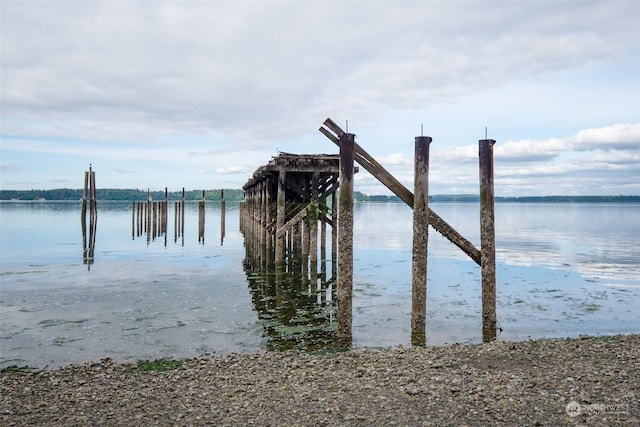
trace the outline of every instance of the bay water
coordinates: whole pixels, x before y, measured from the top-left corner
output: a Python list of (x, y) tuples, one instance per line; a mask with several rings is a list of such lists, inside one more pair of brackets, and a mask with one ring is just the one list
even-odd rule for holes
[[(79, 202), (6, 202), (0, 202), (0, 368), (15, 365), (52, 367), (110, 357), (121, 362), (165, 358), (180, 358), (296, 347), (321, 350), (335, 326), (335, 306), (331, 292), (316, 296), (312, 290), (286, 294), (272, 282), (275, 297), (259, 291), (255, 273), (249, 270), (244, 238), (239, 230), (239, 203), (226, 202), (224, 226), (219, 202), (206, 202), (205, 241), (198, 240), (198, 204), (186, 203), (184, 236), (175, 236), (172, 201), (170, 202), (167, 234), (148, 239), (132, 230), (132, 203), (99, 201), (94, 258), (89, 264), (84, 258)], [(558, 338), (591, 335), (640, 333), (640, 205), (635, 203), (496, 203), (497, 304), (498, 340), (525, 340), (545, 337)], [(353, 347), (366, 349), (410, 344), (412, 211), (401, 203), (354, 203)], [(427, 307), (427, 345), (482, 342), (480, 267), (431, 228), (429, 236)], [(479, 216), (477, 203), (432, 203), (430, 207), (474, 244), (479, 247)], [(296, 312), (313, 310), (320, 323), (295, 328), (281, 323), (283, 317), (264, 311), (266, 300), (276, 310), (293, 309), (286, 322), (305, 317)], [(304, 293), (309, 291), (304, 303), (290, 301)], [(315, 343), (317, 328), (325, 332), (320, 343)], [(282, 335), (271, 333), (278, 322)], [(286, 339), (290, 345), (279, 345)]]

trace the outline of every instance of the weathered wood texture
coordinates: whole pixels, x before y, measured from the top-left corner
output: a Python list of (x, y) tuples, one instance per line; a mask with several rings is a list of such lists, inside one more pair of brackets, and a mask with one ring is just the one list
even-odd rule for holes
[(426, 328), (425, 324), (427, 296), (427, 261), (429, 214), (428, 201), (429, 146), (432, 141), (431, 137), (415, 137), (414, 178), (413, 232), (412, 261), (412, 309), (411, 324), (412, 344), (422, 346), (426, 344)]
[(324, 154), (301, 154), (281, 153), (256, 170), (243, 188), (245, 192), (245, 203), (242, 210), (244, 219), (241, 226), (258, 241), (258, 245), (264, 248), (263, 257), (259, 257), (264, 263), (270, 258), (271, 248), (275, 241), (274, 259), (278, 263), (287, 263), (289, 255), (297, 253), (307, 260), (302, 264), (305, 269), (317, 270), (318, 221), (323, 221), (335, 228), (334, 222), (326, 203), (328, 197), (338, 190), (339, 164), (339, 156)]
[(494, 190), (493, 177), (493, 152), (494, 140), (487, 139), (479, 141), (479, 164), (480, 186), (480, 223), (481, 257), (482, 295), (482, 320), (483, 338), (484, 342), (496, 339), (496, 285), (495, 262)]
[(353, 187), (355, 134), (344, 133), (340, 138), (340, 187), (338, 209), (338, 261), (337, 292), (337, 307), (338, 337), (348, 339), (352, 338), (352, 298), (353, 276)]
[[(90, 165), (89, 171), (84, 173), (84, 185), (81, 212), (81, 222), (83, 245), (83, 263), (87, 265), (89, 270), (94, 261), (95, 244), (97, 228), (97, 202), (95, 178), (95, 173)], [(87, 229), (87, 210), (89, 213), (88, 231)]]

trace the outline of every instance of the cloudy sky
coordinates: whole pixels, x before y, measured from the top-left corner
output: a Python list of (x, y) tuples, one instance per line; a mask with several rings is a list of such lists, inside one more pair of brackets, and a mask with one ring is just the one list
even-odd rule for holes
[[(328, 116), (357, 135), (356, 141), (412, 189), (414, 136), (431, 135), (430, 194), (478, 192), (477, 142), (486, 135), (495, 141), (495, 191), (497, 195), (640, 194), (640, 1), (323, 1), (35, 1), (1, 0), (1, 189), (80, 188), (90, 162), (95, 170), (98, 188), (200, 189), (241, 188), (254, 170), (280, 151), (299, 153), (336, 153), (338, 148), (316, 130)], [(371, 194), (389, 194), (372, 176), (359, 172), (354, 189)]]

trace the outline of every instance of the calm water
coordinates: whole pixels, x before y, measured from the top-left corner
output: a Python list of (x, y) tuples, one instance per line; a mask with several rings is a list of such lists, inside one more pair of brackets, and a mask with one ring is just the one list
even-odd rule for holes
[[(25, 203), (1, 202), (0, 207), (1, 246), (0, 277), (0, 367), (12, 365), (56, 366), (109, 357), (122, 361), (257, 351), (275, 348), (321, 348), (330, 343), (335, 325), (331, 282), (317, 289), (292, 274), (281, 279), (286, 286), (276, 286), (272, 277), (256, 272), (246, 254), (243, 236), (239, 231), (238, 204), (227, 203), (223, 241), (219, 203), (207, 204), (204, 243), (198, 243), (197, 204), (186, 204), (184, 239), (174, 240), (173, 205), (170, 205), (168, 234), (148, 241), (145, 236), (132, 236), (131, 203), (99, 203), (94, 263), (84, 265), (79, 203)], [(508, 340), (640, 332), (640, 318), (637, 314), (640, 290), (640, 204), (510, 204), (496, 204), (498, 322), (502, 330), (497, 339)], [(354, 227), (354, 294), (353, 343), (357, 348), (410, 345), (411, 277), (411, 210), (401, 204), (356, 203)], [(427, 344), (481, 341), (480, 268), (431, 229), (429, 237)], [(479, 241), (478, 206), (465, 203), (438, 203), (430, 206), (476, 245)]]

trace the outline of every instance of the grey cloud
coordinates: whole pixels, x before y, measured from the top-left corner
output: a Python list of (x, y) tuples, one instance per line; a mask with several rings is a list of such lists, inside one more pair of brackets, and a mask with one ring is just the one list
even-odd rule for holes
[(408, 108), (449, 96), (471, 87), (492, 87), (507, 80), (555, 69), (596, 65), (632, 55), (638, 35), (632, 3), (436, 3), (335, 3), (109, 2), (51, 2), (3, 4), (2, 31), (2, 103), (7, 122), (31, 116), (69, 123), (69, 128), (89, 133), (95, 123), (108, 129), (108, 137), (122, 140), (135, 135), (175, 132), (204, 133), (214, 130), (230, 136), (243, 147), (263, 147), (273, 141), (307, 132), (331, 112), (346, 114), (356, 111), (373, 122), (389, 107)]

